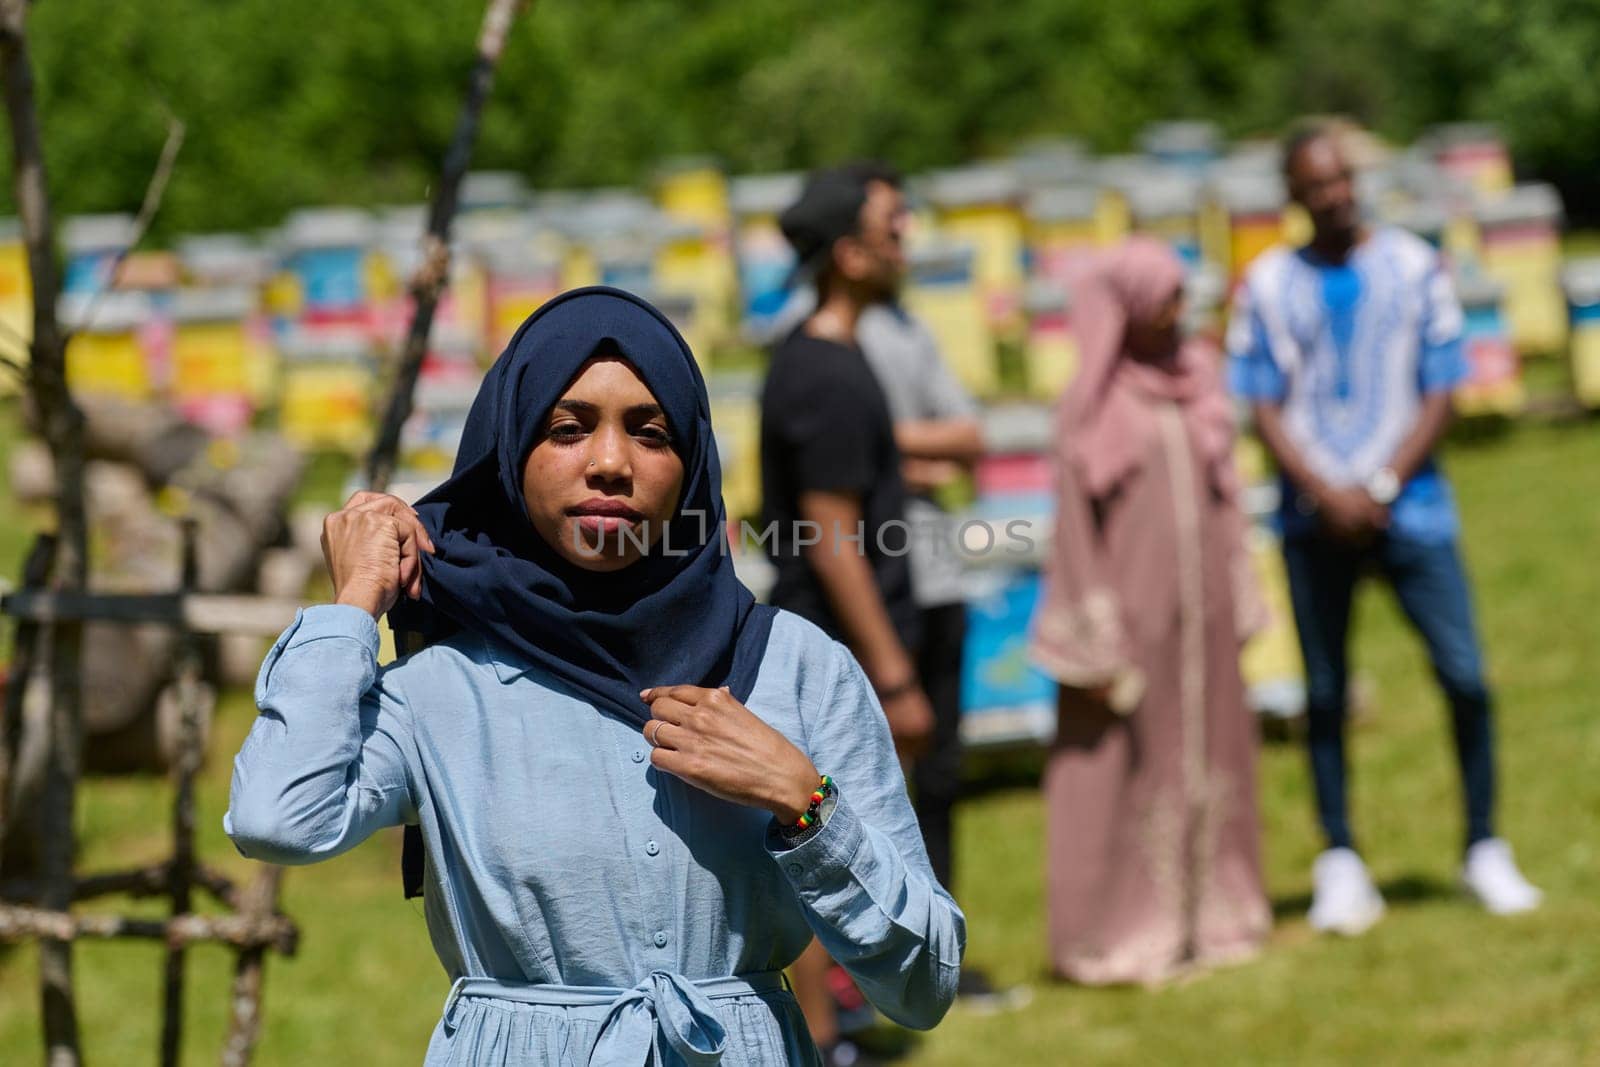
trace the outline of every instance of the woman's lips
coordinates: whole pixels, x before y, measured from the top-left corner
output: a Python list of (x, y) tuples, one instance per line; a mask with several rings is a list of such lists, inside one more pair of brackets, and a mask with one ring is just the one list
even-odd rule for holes
[(615, 535), (624, 528), (631, 530), (635, 527), (636, 521), (625, 516), (587, 513), (577, 513), (576, 517), (580, 528), (584, 533), (595, 536)]
[(599, 498), (587, 501), (568, 509), (568, 514), (576, 518), (580, 529), (592, 536), (614, 535), (625, 528), (630, 530), (643, 521), (643, 515), (619, 500)]

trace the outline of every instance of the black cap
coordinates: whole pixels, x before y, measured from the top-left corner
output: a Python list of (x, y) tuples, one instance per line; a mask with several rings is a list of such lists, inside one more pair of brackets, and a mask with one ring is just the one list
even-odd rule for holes
[(866, 200), (869, 180), (857, 167), (846, 166), (816, 171), (807, 180), (798, 200), (779, 216), (779, 227), (797, 255), (797, 272), (815, 272), (838, 239), (858, 233), (861, 210)]

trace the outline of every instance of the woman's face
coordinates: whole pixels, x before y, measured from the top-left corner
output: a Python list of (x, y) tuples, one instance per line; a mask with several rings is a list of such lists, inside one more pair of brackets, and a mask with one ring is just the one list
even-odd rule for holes
[(1184, 304), (1184, 293), (1180, 286), (1163, 302), (1152, 317), (1144, 320), (1130, 319), (1127, 328), (1125, 346), (1130, 355), (1142, 360), (1158, 361), (1170, 356), (1182, 341), (1182, 319)]
[(548, 415), (523, 471), (523, 493), (528, 515), (539, 535), (568, 561), (589, 571), (612, 572), (635, 563), (660, 538), (666, 522), (675, 514), (683, 480), (683, 462), (674, 447), (662, 409), (630, 363), (617, 356), (596, 356), (588, 361)]

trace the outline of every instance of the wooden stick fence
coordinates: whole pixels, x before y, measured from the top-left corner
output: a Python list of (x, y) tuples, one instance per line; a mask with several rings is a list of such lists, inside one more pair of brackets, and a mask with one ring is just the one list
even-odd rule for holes
[[(161, 1063), (177, 1065), (182, 1044), (185, 953), (192, 943), (221, 943), (237, 950), (228, 1032), (222, 1056), (223, 1064), (248, 1064), (259, 1030), (266, 953), (294, 954), (299, 933), (293, 921), (276, 910), (282, 869), (268, 865), (251, 888), (242, 892), (229, 878), (199, 862), (194, 849), (195, 807), (194, 780), (202, 761), (206, 692), (201, 678), (200, 634), (275, 635), (291, 622), (299, 601), (196, 594), (196, 526), (188, 519), (183, 523), (183, 587), (174, 594), (119, 595), (25, 589), (0, 599), (0, 613), (18, 619), (19, 667), (28, 668), (22, 651), (34, 644), (42, 627), (96, 620), (131, 624), (158, 622), (176, 627), (181, 643), (173, 680), (180, 710), (170, 859), (154, 865), (73, 879), (69, 899), (77, 901), (113, 894), (170, 898), (172, 915), (166, 919), (139, 919), (109, 914), (78, 914), (58, 908), (34, 906), (48, 894), (43, 880), (0, 880), (0, 942), (36, 939), (70, 943), (83, 939), (150, 939), (165, 943)], [(194, 891), (204, 891), (229, 910), (220, 916), (193, 913)], [(20, 710), (25, 676), (13, 682), (10, 722)], [(33, 558), (48, 559), (49, 545), (41, 543)], [(25, 577), (31, 582), (40, 576), (37, 565)]]

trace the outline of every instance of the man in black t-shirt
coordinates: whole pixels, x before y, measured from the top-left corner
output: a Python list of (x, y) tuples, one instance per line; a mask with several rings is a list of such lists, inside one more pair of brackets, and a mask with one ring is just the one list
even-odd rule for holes
[[(912, 596), (901, 462), (887, 400), (855, 337), (861, 310), (892, 298), (907, 267), (902, 241), (908, 215), (897, 175), (882, 166), (860, 164), (817, 172), (809, 178), (799, 200), (781, 215), (780, 225), (818, 294), (816, 311), (774, 348), (762, 399), (763, 534), (777, 573), (771, 601), (814, 622), (851, 648), (875, 689), (897, 746), (905, 757), (921, 753), (931, 738), (935, 718), (914, 666), (919, 616)], [(813, 1035), (828, 1062), (843, 1062), (836, 1011), (826, 984), (828, 958), (815, 942), (794, 967), (796, 993)]]

